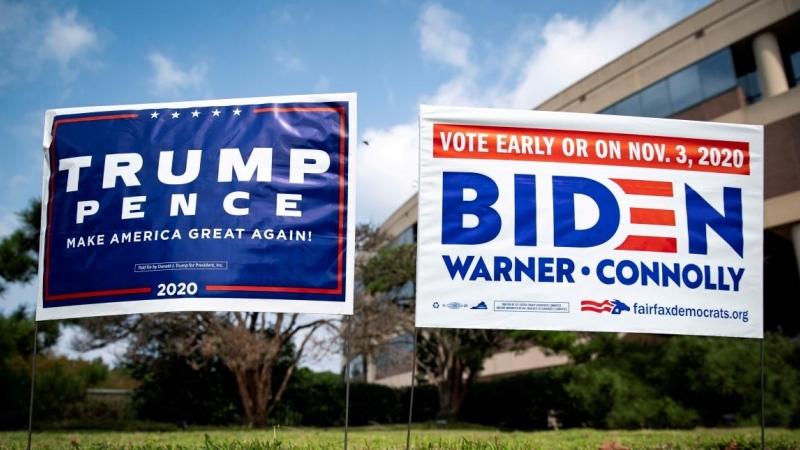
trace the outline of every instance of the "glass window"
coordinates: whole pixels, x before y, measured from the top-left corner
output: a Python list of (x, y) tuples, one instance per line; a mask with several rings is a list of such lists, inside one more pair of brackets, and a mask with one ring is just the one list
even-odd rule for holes
[[(753, 79), (737, 80), (731, 49), (726, 48), (662, 80), (623, 100), (600, 111), (601, 114), (614, 114), (632, 116), (667, 117), (679, 112), (736, 87), (737, 83), (747, 92), (751, 93), (747, 99), (760, 98), (760, 89), (755, 78), (755, 86)], [(800, 75), (800, 51), (791, 56), (792, 65), (796, 80)]]
[(406, 244), (413, 244), (415, 241), (415, 230), (413, 225), (405, 230), (392, 241), (390, 246), (394, 247), (395, 246)]
[(616, 114), (620, 115), (631, 116), (642, 116), (642, 112), (640, 100), (639, 96), (640, 95), (636, 94), (623, 100), (616, 104)]
[(641, 98), (642, 112), (644, 116), (661, 118), (668, 117), (672, 112), (666, 80), (661, 81), (647, 88), (641, 92)]
[(674, 112), (679, 112), (702, 101), (703, 96), (697, 64), (682, 70), (667, 78), (668, 87)]
[(792, 75), (796, 84), (800, 84), (800, 50), (790, 56), (790, 60), (792, 71)]
[(760, 101), (762, 96), (760, 87), (760, 83), (758, 79), (757, 72), (753, 71), (738, 78), (738, 84), (744, 94), (746, 102), (750, 104)]
[(729, 48), (712, 55), (701, 61), (697, 65), (702, 86), (703, 96), (707, 99), (722, 93), (736, 86), (736, 80), (732, 56)]
[(616, 114), (616, 104), (614, 104), (604, 109), (599, 112), (601, 114), (607, 114), (612, 115)]

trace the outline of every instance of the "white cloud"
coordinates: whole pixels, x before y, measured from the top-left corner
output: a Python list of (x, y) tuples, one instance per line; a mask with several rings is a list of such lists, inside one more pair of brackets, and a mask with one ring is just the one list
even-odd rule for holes
[(283, 51), (280, 51), (275, 54), (275, 61), (285, 69), (291, 72), (300, 72), (304, 70), (305, 66), (303, 62), (297, 55), (293, 54), (289, 54)]
[(330, 81), (327, 77), (321, 76), (317, 81), (314, 86), (313, 88), (315, 92), (325, 92), (329, 90), (331, 85)]
[(357, 158), (357, 170), (360, 176), (357, 182), (357, 221), (379, 223), (384, 220), (403, 202), (416, 192), (416, 182), (418, 171), (418, 125), (414, 123), (395, 126), (389, 129), (366, 129), (361, 138), (369, 143), (368, 145), (361, 144), (358, 149)]
[(30, 80), (39, 75), (48, 63), (56, 63), (59, 75), (66, 80), (72, 80), (81, 69), (95, 69), (103, 66), (96, 56), (101, 47), (99, 35), (92, 23), (73, 9), (65, 12), (49, 9), (44, 4), (16, 2), (0, 0), (0, 68), (0, 85), (6, 85), (25, 80)]
[(589, 23), (559, 15), (552, 18), (544, 27), (541, 34), (541, 45), (534, 50), (520, 71), (518, 84), (507, 96), (506, 102), (508, 107), (519, 108), (531, 108), (645, 40), (675, 21), (682, 15), (683, 9), (670, 2), (649, 2), (634, 4), (628, 1), (622, 1), (596, 20)]
[(13, 190), (17, 188), (30, 182), (31, 181), (31, 177), (27, 175), (18, 174), (13, 176), (5, 182), (7, 183), (8, 189)]
[(451, 65), (462, 68), (467, 68), (469, 64), (469, 52), (472, 42), (469, 36), (457, 28), (461, 19), (450, 11), (438, 4), (432, 4), (424, 7), (418, 23), (420, 36), (420, 44), (423, 57), (432, 61)]
[(19, 225), (19, 221), (17, 215), (11, 212), (6, 211), (4, 212), (0, 212), (0, 239), (12, 233)]
[(87, 25), (78, 23), (76, 10), (70, 10), (62, 16), (53, 17), (47, 25), (46, 32), (40, 51), (43, 57), (56, 60), (63, 66), (67, 66), (72, 60), (97, 47), (97, 34)]
[(191, 67), (188, 71), (180, 68), (176, 63), (160, 53), (156, 52), (149, 55), (149, 59), (154, 71), (151, 81), (155, 93), (177, 93), (185, 89), (199, 90), (206, 85), (207, 64), (203, 63), (198, 63)]
[(7, 0), (0, 0), (0, 33), (3, 33), (15, 28), (26, 21), (30, 13), (28, 7), (23, 3), (12, 2)]
[(283, 7), (277, 8), (272, 11), (273, 16), (282, 22), (289, 23), (293, 22), (294, 18), (292, 13), (288, 5), (284, 5)]
[[(457, 68), (456, 72), (432, 93), (421, 98), (421, 103), (445, 105), (530, 109), (673, 23), (686, 13), (684, 5), (678, 1), (660, 1), (650, 0), (640, 3), (622, 0), (592, 20), (583, 20), (558, 14), (539, 24), (522, 22), (511, 27), (507, 41), (501, 48), (485, 45), (490, 50), (482, 57), (471, 50), (473, 40), (461, 27), (462, 19), (455, 13), (436, 3), (422, 8), (418, 24), (421, 55), (428, 60)], [(381, 222), (415, 192), (418, 175), (417, 122), (384, 129), (367, 129), (363, 136), (371, 145), (359, 148), (359, 163), (358, 221)]]

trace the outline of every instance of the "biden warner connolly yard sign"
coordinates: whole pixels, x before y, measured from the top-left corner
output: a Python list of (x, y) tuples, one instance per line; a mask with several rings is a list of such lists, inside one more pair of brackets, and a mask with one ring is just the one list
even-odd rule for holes
[(46, 113), (41, 255), (37, 320), (130, 313), (207, 310), (352, 314), (354, 179), (355, 94), (339, 94), (51, 110)]
[(416, 325), (422, 327), (490, 328), (694, 334), (760, 338), (763, 334), (762, 284), (763, 182), (763, 132), (762, 127), (613, 116), (421, 106), (420, 125), (420, 182)]

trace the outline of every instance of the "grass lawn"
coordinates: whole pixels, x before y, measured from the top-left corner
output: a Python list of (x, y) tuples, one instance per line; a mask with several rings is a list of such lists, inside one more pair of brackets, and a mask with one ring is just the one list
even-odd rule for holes
[[(507, 432), (491, 429), (438, 430), (428, 427), (412, 429), (412, 449), (483, 449), (502, 450), (539, 448), (544, 449), (598, 449), (601, 445), (612, 442), (634, 449), (723, 449), (736, 450), (760, 448), (760, 428), (726, 429), (701, 429), (689, 431), (654, 430), (624, 431), (604, 431), (581, 429), (539, 432)], [(165, 449), (169, 448), (250, 449), (260, 448), (308, 450), (343, 449), (343, 429), (322, 429), (310, 428), (292, 429), (282, 428), (274, 430), (258, 430), (229, 428), (167, 432), (95, 432), (87, 431), (65, 432), (36, 432), (33, 436), (33, 447), (45, 449), (111, 448), (118, 449)], [(405, 449), (406, 426), (387, 426), (350, 428), (349, 437), (349, 449)], [(767, 447), (771, 449), (800, 449), (800, 430), (768, 429), (767, 434)], [(0, 449), (25, 449), (28, 435), (23, 432), (1, 432), (0, 437)], [(620, 450), (623, 448), (606, 445), (609, 450)]]

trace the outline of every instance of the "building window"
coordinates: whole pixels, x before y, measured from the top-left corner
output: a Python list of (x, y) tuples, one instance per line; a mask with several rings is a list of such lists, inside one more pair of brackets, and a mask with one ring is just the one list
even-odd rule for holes
[(800, 51), (794, 53), (789, 57), (792, 72), (792, 76), (795, 85), (800, 84)]
[(662, 118), (671, 116), (693, 106), (736, 87), (737, 82), (731, 50), (726, 48), (661, 80), (601, 111), (600, 114), (614, 114), (621, 115), (655, 117)]
[(616, 104), (616, 115), (637, 116), (642, 116), (642, 111), (640, 99), (640, 95), (634, 95)]
[(707, 99), (718, 95), (736, 86), (736, 80), (732, 56), (730, 51), (721, 51), (704, 59), (697, 64), (698, 69), (702, 86), (703, 97)]
[(608, 114), (613, 115), (617, 114), (616, 111), (616, 105), (612, 105), (600, 111), (599, 114)]
[(702, 101), (703, 97), (699, 73), (697, 66), (693, 65), (686, 68), (674, 74), (667, 79), (672, 103), (674, 111), (681, 111)]
[(672, 109), (666, 79), (645, 89), (641, 93), (642, 112), (644, 116), (649, 117), (663, 118), (671, 115)]
[(746, 101), (749, 104), (756, 103), (762, 99), (762, 95), (758, 75), (756, 71), (753, 71), (739, 77), (737, 82), (743, 93)]
[(401, 286), (392, 289), (384, 295), (389, 299), (399, 306), (408, 307), (413, 304), (416, 294), (415, 283), (412, 281), (408, 281)]
[(392, 240), (390, 247), (408, 244), (414, 244), (416, 241), (416, 234), (417, 228), (415, 224), (406, 229)]

